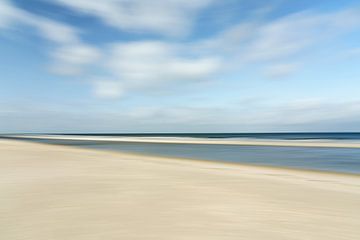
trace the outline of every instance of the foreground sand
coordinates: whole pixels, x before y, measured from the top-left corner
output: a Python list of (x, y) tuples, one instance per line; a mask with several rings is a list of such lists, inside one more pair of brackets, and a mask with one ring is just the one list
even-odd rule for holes
[(255, 167), (198, 161), (180, 160), (87, 150), (68, 147), (44, 145), (32, 143), (0, 140), (0, 239), (8, 240), (27, 239), (35, 240), (152, 239), (160, 240), (185, 239), (272, 239), (276, 240), (287, 239), (360, 239), (360, 177), (358, 176)]

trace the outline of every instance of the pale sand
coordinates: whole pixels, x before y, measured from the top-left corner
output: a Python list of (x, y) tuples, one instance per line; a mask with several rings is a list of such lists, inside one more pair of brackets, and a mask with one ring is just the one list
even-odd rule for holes
[(269, 239), (279, 240), (284, 239), (323, 240), (360, 239), (360, 176), (244, 166), (219, 163), (141, 156), (21, 142), (0, 140), (0, 239), (9, 240), (27, 239), (36, 240), (75, 240), (152, 239), (157, 240), (200, 239)]
[(102, 141), (113, 142), (131, 142), (152, 143), (185, 144), (208, 144), (233, 145), (256, 146), (276, 146), (299, 147), (322, 147), (333, 148), (331, 147), (340, 148), (360, 148), (360, 141), (352, 140), (344, 140), (340, 141), (336, 140), (281, 140), (269, 139), (265, 140), (255, 139), (217, 139), (197, 138), (177, 137), (127, 137), (95, 136), (53, 135), (18, 135), (14, 137), (21, 138), (28, 138), (28, 137), (40, 139), (74, 140)]

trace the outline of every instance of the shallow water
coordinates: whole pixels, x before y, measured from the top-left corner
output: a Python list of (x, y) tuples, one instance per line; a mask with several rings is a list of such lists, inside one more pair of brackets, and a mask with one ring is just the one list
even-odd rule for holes
[(215, 161), (252, 164), (256, 165), (285, 167), (301, 169), (305, 169), (360, 174), (360, 149), (352, 148), (327, 148), (305, 147), (283, 147), (261, 146), (218, 145), (196, 144), (174, 144), (152, 143), (136, 143), (114, 142), (99, 141), (77, 140), (65, 140), (33, 139), (33, 141), (55, 144), (77, 146), (94, 149), (118, 151), (172, 157), (188, 158)]

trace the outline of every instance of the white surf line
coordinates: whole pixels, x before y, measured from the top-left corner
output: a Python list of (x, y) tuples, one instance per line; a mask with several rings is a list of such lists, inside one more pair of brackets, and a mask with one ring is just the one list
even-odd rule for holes
[(88, 136), (70, 136), (48, 135), (19, 135), (11, 137), (22, 138), (28, 138), (56, 140), (72, 140), (95, 141), (122, 142), (145, 143), (153, 143), (176, 144), (203, 144), (226, 145), (258, 146), (269, 146), (304, 147), (317, 147), (340, 148), (360, 148), (360, 142), (350, 141), (352, 142), (341, 142), (329, 140), (330, 141), (310, 140), (265, 140), (255, 140), (251, 139), (243, 140), (235, 140), (203, 139), (168, 137), (164, 138), (164, 137), (115, 137), (110, 136), (106, 137)]

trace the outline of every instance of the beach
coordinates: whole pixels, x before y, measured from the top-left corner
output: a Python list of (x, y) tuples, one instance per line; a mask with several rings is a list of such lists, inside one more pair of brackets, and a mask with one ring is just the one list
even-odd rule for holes
[(357, 239), (360, 235), (360, 175), (329, 173), (254, 166), (216, 162), (210, 162), (112, 152), (9, 140), (0, 140), (0, 239), (18, 240), (23, 239), (39, 240), (58, 239), (74, 240), (111, 239), (263, 239), (317, 239)]

